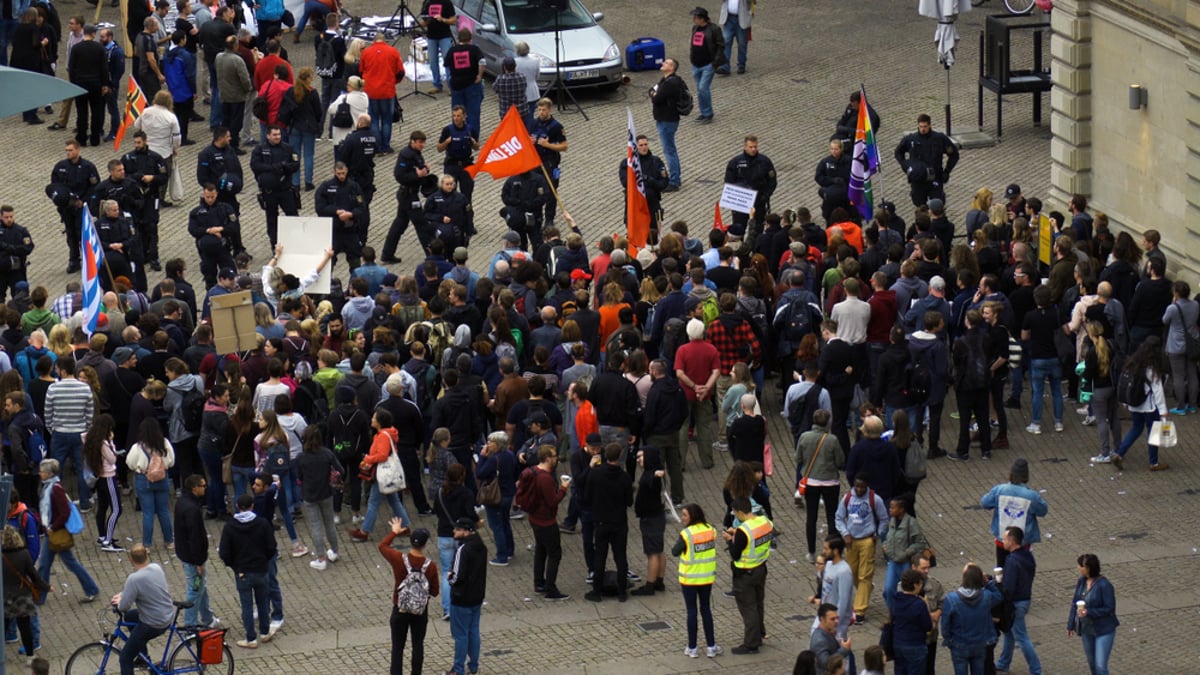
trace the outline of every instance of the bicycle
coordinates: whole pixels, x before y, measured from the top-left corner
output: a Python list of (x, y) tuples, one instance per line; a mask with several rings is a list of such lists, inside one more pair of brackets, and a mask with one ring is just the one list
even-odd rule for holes
[[(201, 663), (199, 627), (186, 626), (181, 628), (177, 624), (180, 612), (193, 606), (189, 601), (174, 601), (176, 613), (166, 633), (167, 638), (160, 661), (154, 662), (147, 650), (139, 654), (135, 667), (148, 670), (155, 675), (181, 675), (189, 673), (222, 673), (232, 675), (234, 671), (234, 657), (228, 645), (222, 645), (222, 663), (209, 665)], [(124, 629), (128, 629), (138, 624), (126, 621), (120, 611), (113, 605), (112, 612), (118, 616), (115, 628), (111, 632), (106, 631), (100, 640), (80, 646), (68, 659), (65, 670), (66, 675), (101, 675), (119, 672), (119, 653), (128, 636)]]
[[(1004, 0), (1004, 4), (1006, 8), (1011, 14), (1018, 15), (1023, 15), (1031, 12), (1035, 3), (1034, 0)], [(972, 7), (978, 7), (988, 0), (971, 0)]]

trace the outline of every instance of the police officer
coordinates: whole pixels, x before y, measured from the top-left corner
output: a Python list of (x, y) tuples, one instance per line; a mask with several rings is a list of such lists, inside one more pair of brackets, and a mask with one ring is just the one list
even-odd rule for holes
[[(917, 132), (906, 135), (895, 149), (895, 158), (908, 177), (910, 188), (910, 195), (913, 205), (918, 206), (926, 204), (930, 199), (939, 199), (945, 202), (944, 184), (949, 181), (950, 175), (959, 160), (958, 149), (946, 135), (933, 131), (931, 117), (926, 114), (920, 114), (917, 119)], [(942, 156), (948, 157), (943, 167)]]
[(116, 201), (120, 211), (130, 214), (141, 210), (142, 205), (141, 190), (133, 179), (126, 177), (123, 162), (117, 158), (109, 161), (107, 167), (109, 176), (93, 188), (88, 200), (89, 208), (98, 217), (104, 213), (101, 202), (108, 200)]
[(134, 150), (124, 155), (121, 160), (127, 177), (134, 181), (138, 186), (142, 203), (140, 210), (131, 213), (141, 237), (141, 252), (149, 267), (155, 271), (161, 271), (158, 249), (159, 197), (169, 180), (170, 170), (164, 158), (149, 148), (146, 133), (140, 130), (134, 133)]
[[(542, 98), (537, 102), (536, 113), (530, 134), (552, 184), (555, 189), (560, 185), (560, 166), (562, 153), (569, 149), (563, 125), (552, 116), (552, 102), (547, 98)], [(556, 215), (557, 199), (551, 198), (545, 202), (545, 224), (553, 224)]]
[[(205, 184), (201, 203), (189, 213), (188, 231), (196, 240), (197, 249), (201, 262), (201, 271), (207, 289), (217, 284), (217, 270), (234, 266), (233, 257), (235, 250), (234, 241), (240, 241), (240, 225), (238, 217), (231, 206), (219, 200), (219, 190), (216, 184)], [(230, 135), (226, 129), (225, 136)]]
[(397, 214), (390, 227), (382, 252), (381, 263), (390, 264), (401, 262), (395, 253), (399, 240), (411, 221), (423, 249), (433, 237), (428, 232), (426, 220), (421, 208), (421, 200), (423, 189), (428, 183), (428, 179), (437, 180), (431, 176), (422, 154), (426, 144), (426, 136), (421, 130), (414, 130), (410, 135), (409, 144), (397, 153), (397, 161), (394, 168), (394, 177), (399, 185), (396, 198), (398, 203)]
[(251, 154), (250, 167), (259, 187), (258, 201), (266, 216), (266, 229), (272, 249), (277, 242), (278, 219), (280, 208), (288, 216), (298, 216), (299, 198), (297, 188), (292, 185), (292, 179), (299, 169), (300, 165), (299, 156), (290, 145), (282, 141), (282, 134), (279, 127), (272, 125), (267, 127), (266, 137), (268, 142), (257, 145)]
[(335, 162), (334, 177), (319, 184), (315, 194), (316, 215), (332, 218), (333, 248), (335, 255), (344, 253), (351, 271), (359, 266), (365, 238), (366, 227), (369, 220), (369, 211), (361, 187), (349, 177), (349, 170), (345, 162)]
[(234, 147), (231, 144), (232, 136), (228, 127), (218, 126), (213, 129), (213, 140), (211, 145), (199, 151), (197, 167), (197, 181), (202, 187), (211, 184), (218, 188), (219, 201), (230, 206), (235, 214), (240, 214), (240, 205), (236, 196), (241, 191), (243, 184), (243, 171)]
[(106, 291), (114, 288), (113, 279), (122, 276), (129, 277), (133, 276), (138, 257), (137, 250), (140, 244), (135, 226), (116, 200), (104, 199), (99, 204), (100, 217), (96, 221), (96, 229), (104, 255), (105, 270), (100, 273), (101, 285)]
[(456, 190), (457, 183), (453, 176), (445, 175), (440, 178), (440, 189), (427, 199), (424, 208), (430, 232), (444, 243), (444, 250), (452, 250), (460, 246), (467, 247), (470, 239), (475, 233), (471, 203), (462, 193)]
[[(844, 150), (851, 151), (855, 136), (857, 131), (858, 115), (861, 97), (860, 91), (855, 91), (850, 95), (848, 103), (836, 126), (835, 138), (842, 140)], [(868, 103), (868, 117), (873, 131), (878, 138), (881, 121), (879, 116), (873, 107)]]
[[(643, 190), (647, 200), (652, 219), (651, 229), (657, 231), (662, 218), (661, 195), (670, 185), (669, 171), (665, 163), (659, 158), (651, 153), (647, 136), (640, 134), (636, 137), (636, 144), (637, 158), (641, 169), (643, 184)], [(623, 189), (627, 189), (627, 159), (622, 159), (618, 167), (618, 176)]]
[[(346, 136), (335, 151), (335, 161), (344, 163), (348, 170), (348, 178), (356, 183), (362, 192), (365, 204), (370, 207), (375, 191), (375, 157), (377, 150), (377, 140), (371, 126), (371, 117), (365, 113), (358, 116), (355, 130)], [(362, 240), (366, 241), (367, 229), (365, 222), (361, 227)]]
[(776, 171), (770, 159), (758, 151), (758, 138), (752, 134), (744, 137), (743, 152), (731, 159), (727, 165), (724, 180), (728, 184), (732, 184), (757, 191), (755, 202), (755, 218), (752, 223), (748, 213), (733, 211), (732, 219), (733, 223), (728, 233), (735, 238), (745, 238), (748, 244), (752, 247), (765, 217), (769, 210), (769, 200), (777, 185)]
[(851, 168), (851, 157), (844, 152), (843, 143), (837, 138), (830, 140), (829, 146), (830, 154), (817, 164), (814, 180), (819, 186), (818, 194), (822, 199), (822, 213), (827, 226), (831, 225), (830, 216), (835, 208), (849, 208), (848, 190)]
[(68, 245), (69, 262), (67, 274), (80, 271), (80, 235), (82, 224), (82, 211), (91, 190), (101, 181), (94, 163), (80, 157), (80, 143), (70, 138), (65, 145), (66, 159), (58, 161), (52, 170), (50, 182), (46, 189), (46, 193), (54, 202), (64, 226)]
[(438, 153), (444, 153), (444, 173), (455, 178), (462, 193), (470, 201), (473, 193), (474, 179), (464, 170), (473, 163), (473, 151), (479, 148), (478, 134), (473, 127), (467, 124), (467, 114), (464, 106), (457, 105), (452, 108), (452, 123), (443, 128), (437, 146)]
[(502, 201), (504, 205), (500, 213), (505, 219), (509, 229), (519, 234), (521, 248), (526, 249), (527, 245), (532, 243), (528, 251), (536, 251), (542, 243), (542, 217), (545, 204), (552, 197), (540, 167), (529, 171), (509, 177), (502, 188)]
[(17, 282), (26, 281), (27, 256), (35, 249), (29, 231), (24, 227), (16, 223), (14, 208), (9, 205), (0, 205), (0, 304), (4, 301), (6, 294), (10, 289), (15, 296)]

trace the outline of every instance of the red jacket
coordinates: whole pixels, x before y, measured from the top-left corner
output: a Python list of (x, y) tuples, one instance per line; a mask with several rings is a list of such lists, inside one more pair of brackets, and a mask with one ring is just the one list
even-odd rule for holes
[[(398, 440), (398, 432), (393, 426), (374, 434), (370, 448), (366, 457), (364, 459), (362, 463), (372, 465), (379, 464), (387, 460), (391, 452), (393, 446)], [(389, 444), (389, 436), (391, 440)]]
[(294, 83), (294, 79), (293, 70), (290, 64), (275, 54), (264, 56), (253, 69), (253, 80), (256, 91), (261, 91), (263, 85), (274, 78), (274, 70), (276, 65), (283, 65), (287, 67), (288, 75), (285, 80), (289, 85)]
[[(407, 555), (409, 566), (418, 574), (426, 558), (411, 551), (407, 553), (392, 548), (391, 544), (397, 535), (389, 530), (386, 536), (378, 545), (378, 550), (391, 565), (394, 577), (393, 592), (393, 605), (397, 605), (397, 598), (400, 585), (409, 574), (403, 560)], [(432, 559), (425, 573), (428, 582), (430, 597), (438, 597), (440, 590), (440, 583), (437, 562)]]
[(894, 291), (883, 289), (873, 293), (868, 300), (871, 312), (867, 328), (866, 342), (888, 344), (890, 340), (890, 332), (892, 327), (896, 322), (898, 312), (896, 295)]
[(557, 476), (536, 466), (532, 467), (535, 482), (533, 488), (536, 495), (534, 498), (535, 508), (527, 514), (531, 524), (542, 527), (552, 526), (557, 524), (558, 505), (567, 493), (566, 488), (562, 486)]
[(398, 51), (385, 42), (376, 42), (362, 51), (360, 62), (360, 73), (364, 83), (364, 91), (370, 99), (393, 99), (396, 94), (395, 87), (404, 75), (404, 66)]

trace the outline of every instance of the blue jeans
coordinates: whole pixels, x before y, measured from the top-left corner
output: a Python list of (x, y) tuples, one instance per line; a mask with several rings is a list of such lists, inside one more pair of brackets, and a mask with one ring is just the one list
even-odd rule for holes
[(696, 83), (697, 97), (697, 101), (701, 118), (709, 118), (713, 116), (711, 91), (711, 84), (715, 70), (712, 64), (700, 67), (693, 66), (692, 71), (693, 77)]
[(1041, 424), (1043, 397), (1046, 377), (1050, 380), (1051, 393), (1054, 419), (1056, 423), (1061, 423), (1063, 416), (1063, 396), (1061, 387), (1062, 375), (1062, 367), (1060, 361), (1056, 358), (1048, 359), (1033, 359), (1031, 363), (1032, 409), (1032, 421), (1036, 424)]
[(671, 122), (661, 122), (656, 122), (657, 131), (662, 147), (662, 153), (667, 165), (670, 184), (678, 187), (681, 183), (681, 169), (675, 141), (676, 133), (679, 125), (679, 121)]
[(715, 646), (715, 636), (712, 613), (710, 604), (712, 589), (712, 584), (705, 585), (680, 585), (686, 608), (687, 644), (689, 649), (696, 648), (698, 633), (698, 614), (702, 616), (707, 648)]
[(165, 543), (170, 544), (174, 542), (173, 527), (169, 505), (169, 498), (171, 487), (171, 481), (167, 478), (151, 484), (144, 474), (137, 474), (135, 481), (135, 488), (142, 510), (142, 544), (148, 548), (153, 546), (153, 535), (154, 521), (157, 516), (162, 530)]
[(256, 474), (255, 467), (240, 467), (235, 465), (231, 467), (233, 480), (233, 499), (236, 504), (236, 498), (245, 493), (246, 494)]
[(185, 573), (186, 601), (194, 603), (192, 607), (184, 610), (184, 624), (190, 626), (197, 625), (197, 615), (199, 615), (199, 624), (207, 626), (213, 621), (213, 614), (210, 607), (206, 576), (200, 574), (197, 566), (181, 561)]
[(135, 672), (134, 664), (139, 654), (146, 650), (147, 645), (150, 641), (166, 632), (167, 627), (159, 628), (152, 628), (140, 622), (140, 616), (137, 609), (132, 609), (124, 614), (124, 621), (137, 624), (129, 629), (128, 637), (120, 652), (119, 659), (120, 671), (122, 675), (131, 675)]
[(278, 580), (278, 573), (277, 569), (278, 555), (269, 561), (267, 578), (268, 580), (267, 589), (268, 599), (270, 607), (270, 621), (282, 621), (284, 617), (283, 610), (281, 590)]
[[(304, 168), (304, 182), (311, 185), (313, 181), (314, 153), (316, 134), (308, 133), (293, 130), (289, 132), (288, 142), (297, 153), (301, 155)], [(300, 186), (300, 172), (298, 171), (293, 174), (292, 182), (293, 186)]]
[(485, 506), (486, 519), (494, 537), (497, 558), (506, 561), (512, 558), (514, 554), (514, 539), (509, 515), (511, 510), (513, 497), (502, 498), (501, 504), (494, 506)]
[(925, 675), (928, 649), (926, 644), (906, 644), (894, 643), (895, 658), (894, 675)]
[(295, 27), (295, 33), (297, 37), (301, 35), (311, 17), (315, 16), (319, 21), (315, 23), (317, 32), (323, 32), (325, 24), (325, 17), (331, 11), (328, 7), (322, 3), (315, 0), (305, 0), (303, 13)]
[[(99, 587), (75, 555), (73, 549), (57, 552), (51, 550), (49, 544), (48, 535), (43, 543), (38, 565), (38, 571), (43, 580), (49, 583), (52, 564), (57, 555), (70, 571), (74, 574), (81, 585), (83, 591), (86, 596), (96, 596), (99, 592)], [(46, 596), (43, 594), (43, 603)]]
[[(268, 597), (269, 579), (268, 573), (258, 572), (235, 573), (237, 590), (241, 606), (243, 626), (249, 641), (257, 640), (259, 634), (269, 634), (270, 613)], [(258, 616), (256, 627), (254, 613), (256, 608)]]
[(282, 520), (291, 542), (298, 542), (298, 536), (295, 528), (291, 505), (293, 504), (292, 498), (293, 484), (289, 471), (279, 474), (274, 474), (279, 476), (280, 486), (276, 493), (276, 509)]
[(467, 118), (467, 123), (478, 137), (480, 126), (481, 107), (484, 97), (484, 91), (482, 83), (474, 83), (463, 89), (457, 90), (451, 89), (451, 107), (461, 105), (465, 107)]
[(211, 100), (209, 120), (209, 125), (210, 129), (224, 125), (224, 121), (222, 115), (218, 84), (216, 73), (215, 64), (208, 64), (209, 80), (211, 95)]
[[(376, 519), (379, 509), (381, 499), (386, 500), (394, 515), (402, 520), (405, 527), (410, 526), (410, 519), (400, 497), (400, 492), (384, 495), (379, 492), (377, 482), (372, 480), (365, 517), (361, 526), (363, 531), (369, 533), (374, 529)], [(413, 489), (420, 489), (418, 486)]]
[(924, 412), (917, 406), (901, 408), (896, 408), (885, 404), (884, 411), (885, 420), (884, 418), (885, 428), (889, 430), (893, 428), (893, 415), (898, 410), (904, 410), (908, 416), (910, 428), (916, 428), (917, 424), (917, 415)]
[(885, 580), (882, 592), (885, 603), (891, 612), (893, 602), (898, 590), (898, 585), (903, 572), (911, 566), (906, 562), (901, 562), (887, 561)]
[(0, 66), (8, 66), (9, 62), (8, 57), (8, 49), (15, 33), (16, 28), (19, 22), (17, 19), (0, 20)]
[(222, 479), (222, 458), (219, 451), (199, 450), (199, 455), (207, 475), (208, 485), (205, 496), (206, 509), (212, 513), (223, 513), (227, 511), (225, 503), (225, 484)]
[(454, 659), (451, 671), (459, 675), (464, 675), (464, 666), (472, 673), (478, 672), (480, 649), (480, 627), (481, 605), (466, 607), (451, 605), (450, 612), (451, 633), (454, 639)]
[(452, 45), (452, 38), (448, 37), (437, 39), (431, 39), (427, 37), (428, 62), (431, 66), (433, 82), (433, 86), (439, 89), (442, 89), (443, 67), (443, 63), (444, 57)]
[(1097, 635), (1093, 636), (1081, 635), (1085, 655), (1091, 675), (1109, 675), (1108, 663), (1115, 638), (1116, 630), (1105, 635)]
[(91, 499), (91, 490), (83, 478), (82, 438), (78, 432), (53, 432), (51, 439), (51, 456), (60, 463), (60, 472), (65, 468), (68, 454), (77, 473), (77, 481), (79, 505), (81, 510), (89, 507)]
[(438, 545), (440, 582), (440, 588), (448, 589), (440, 595), (444, 614), (450, 614), (450, 597), (448, 581), (448, 570), (453, 563), (453, 559), (457, 546), (457, 541), (451, 537), (443, 537), (439, 536), (437, 541)]
[(984, 663), (987, 649), (984, 644), (968, 648), (951, 648), (951, 657), (955, 675), (984, 675)]
[[(1155, 410), (1150, 412), (1131, 412), (1131, 427), (1115, 452), (1123, 458), (1133, 444), (1144, 431), (1148, 436), (1154, 422), (1159, 420), (1159, 413)], [(1153, 465), (1158, 464), (1158, 447), (1154, 445), (1148, 445), (1149, 464)]]
[(371, 117), (373, 130), (378, 140), (377, 152), (392, 150), (391, 144), (392, 124), (395, 102), (394, 97), (384, 99), (368, 99), (368, 111)]
[(731, 13), (727, 18), (723, 26), (723, 32), (725, 45), (724, 52), (726, 63), (722, 68), (727, 73), (732, 62), (732, 51), (736, 37), (738, 56), (737, 65), (739, 70), (745, 70), (746, 64), (749, 30), (740, 28), (738, 16)]
[(1025, 658), (1031, 675), (1041, 675), (1041, 664), (1027, 630), (1025, 619), (1030, 607), (1030, 600), (1014, 601), (1015, 613), (1011, 631), (1004, 633), (1000, 655), (995, 664), (996, 669), (1007, 671), (1012, 662), (1014, 642), (1019, 646)]

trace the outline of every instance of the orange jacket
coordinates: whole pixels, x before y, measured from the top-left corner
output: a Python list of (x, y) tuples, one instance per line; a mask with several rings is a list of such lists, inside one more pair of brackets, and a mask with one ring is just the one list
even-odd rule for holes
[[(363, 460), (363, 464), (373, 465), (381, 463), (387, 460), (391, 452), (394, 445), (398, 440), (398, 433), (395, 428), (389, 427), (374, 435), (370, 448), (367, 455)], [(392, 440), (389, 444), (389, 438)]]
[(831, 236), (831, 231), (833, 227), (837, 227), (841, 229), (845, 239), (846, 243), (854, 247), (860, 255), (864, 249), (864, 243), (861, 227), (850, 221), (844, 222), (836, 223), (827, 228), (827, 237)]

